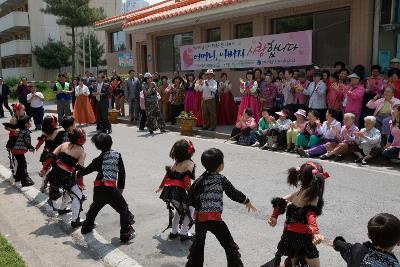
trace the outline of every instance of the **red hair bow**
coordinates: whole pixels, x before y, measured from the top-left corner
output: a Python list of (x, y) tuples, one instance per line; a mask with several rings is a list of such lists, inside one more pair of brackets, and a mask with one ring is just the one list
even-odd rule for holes
[(191, 141), (190, 140), (186, 140), (186, 141), (188, 145), (188, 152), (191, 156), (194, 152), (194, 147)]

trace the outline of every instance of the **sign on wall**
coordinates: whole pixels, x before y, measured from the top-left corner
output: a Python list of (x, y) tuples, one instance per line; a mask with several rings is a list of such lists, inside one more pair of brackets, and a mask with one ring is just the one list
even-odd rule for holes
[(240, 39), (198, 44), (188, 45), (180, 47), (181, 70), (194, 70), (214, 68), (216, 69), (233, 68), (287, 66), (295, 66), (310, 65), (312, 62), (312, 30), (304, 31), (262, 36)]
[(120, 67), (132, 67), (133, 65), (133, 54), (130, 52), (119, 52), (118, 55), (118, 62)]

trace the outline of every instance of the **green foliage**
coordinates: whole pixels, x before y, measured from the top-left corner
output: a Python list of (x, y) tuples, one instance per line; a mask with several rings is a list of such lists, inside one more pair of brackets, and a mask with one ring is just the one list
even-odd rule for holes
[(17, 99), (16, 89), (19, 83), (20, 83), (20, 79), (16, 77), (9, 77), (5, 79), (4, 83), (9, 86), (10, 90), (10, 98), (13, 99)]
[(6, 266), (21, 267), (25, 267), (27, 266), (23, 260), (20, 256), (11, 245), (5, 238), (5, 237), (0, 234), (0, 266)]
[(105, 18), (104, 11), (102, 8), (93, 8), (89, 7), (89, 0), (44, 0), (46, 7), (41, 11), (46, 14), (51, 14), (58, 17), (57, 23), (72, 28), (90, 26), (95, 22), (104, 18)]
[(45, 102), (50, 102), (55, 100), (55, 96), (53, 91), (51, 87), (46, 83), (37, 83), (36, 86), (37, 90), (43, 94), (45, 99)]
[(71, 50), (63, 42), (59, 41), (55, 41), (49, 38), (48, 43), (41, 47), (37, 45), (33, 48), (32, 52), (35, 56), (38, 63), (42, 68), (49, 69), (56, 69), (60, 70), (62, 67), (70, 65), (69, 59), (71, 55)]
[(103, 66), (107, 64), (106, 60), (102, 59), (103, 56), (105, 52), (104, 44), (100, 44), (99, 40), (97, 39), (96, 35), (95, 35), (91, 33), (86, 35), (81, 39), (81, 40), (79, 44), (80, 49), (79, 56), (79, 60), (80, 64), (83, 64), (83, 40), (85, 40), (85, 56), (86, 66), (89, 66), (90, 59), (89, 48), (89, 36), (90, 38), (91, 54), (92, 66), (96, 67)]

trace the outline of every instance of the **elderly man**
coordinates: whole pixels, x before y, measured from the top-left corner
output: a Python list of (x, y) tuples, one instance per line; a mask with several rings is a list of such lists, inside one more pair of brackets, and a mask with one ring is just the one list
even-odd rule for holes
[(319, 115), (319, 119), (321, 119), (324, 114), (325, 114), (327, 109), (326, 100), (326, 96), (327, 88), (325, 83), (323, 82), (322, 77), (322, 73), (319, 71), (315, 71), (313, 77), (313, 82), (310, 83), (308, 87), (303, 91), (305, 95), (309, 96), (309, 104), (308, 108), (317, 111)]
[(217, 118), (216, 109), (216, 98), (215, 98), (217, 90), (217, 83), (214, 79), (214, 73), (212, 69), (208, 69), (206, 73), (206, 80), (203, 81), (200, 87), (201, 92), (202, 90), (203, 102), (203, 130), (208, 130), (215, 131), (216, 127)]
[(127, 99), (129, 107), (129, 113), (130, 119), (131, 121), (138, 120), (139, 120), (140, 114), (139, 99), (141, 88), (141, 83), (139, 79), (135, 77), (135, 70), (130, 70), (129, 72), (129, 76), (130, 77), (125, 80), (125, 98)]

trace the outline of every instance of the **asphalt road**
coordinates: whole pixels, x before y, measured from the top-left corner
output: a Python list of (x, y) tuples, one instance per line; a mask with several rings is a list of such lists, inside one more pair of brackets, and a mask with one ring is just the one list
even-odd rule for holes
[[(137, 127), (116, 124), (113, 128), (114, 149), (122, 153), (127, 171), (126, 187), (124, 195), (136, 217), (135, 227), (138, 236), (128, 245), (120, 245), (119, 240), (119, 216), (109, 206), (102, 210), (97, 219), (99, 233), (144, 266), (155, 267), (167, 267), (184, 266), (191, 242), (168, 241), (168, 232), (161, 233), (168, 223), (168, 212), (164, 204), (154, 192), (165, 174), (165, 166), (173, 162), (167, 157), (172, 144), (182, 137), (177, 133), (158, 134), (151, 136), (144, 132), (139, 132)], [(192, 138), (196, 151), (194, 161), (198, 164), (197, 176), (204, 171), (200, 162), (201, 152), (210, 147), (221, 148), (225, 155), (225, 169), (223, 173), (236, 187), (244, 192), (257, 207), (258, 212), (249, 214), (242, 205), (225, 198), (224, 212), (223, 217), (230, 229), (236, 242), (239, 246), (245, 266), (259, 266), (272, 259), (282, 232), (284, 218), (280, 217), (277, 228), (270, 228), (265, 221), (272, 211), (270, 201), (272, 197), (285, 195), (293, 190), (285, 184), (287, 168), (299, 165), (305, 160), (290, 154), (261, 151), (257, 149), (229, 144), (224, 144), (222, 140), (197, 138)], [(332, 174), (326, 184), (324, 213), (318, 220), (321, 232), (327, 240), (332, 239), (337, 235), (342, 235), (351, 242), (362, 242), (367, 240), (367, 223), (370, 217), (380, 212), (389, 212), (400, 217), (400, 173), (398, 168), (390, 167), (358, 167), (353, 164), (340, 164), (324, 161), (323, 166)], [(209, 233), (206, 243), (205, 256), (205, 267), (226, 266), (225, 254), (215, 238)], [(324, 242), (319, 248), (322, 266), (346, 266), (339, 255)], [(37, 187), (40, 187), (40, 178), (37, 173), (41, 167), (39, 163), (39, 153), (27, 155), (29, 165), (28, 169)], [(91, 201), (93, 189), (92, 184), (95, 173), (85, 178), (89, 200), (83, 204), (86, 212)], [(87, 164), (99, 153), (89, 141), (85, 146), (87, 153)], [(0, 130), (0, 147), (4, 147), (7, 139), (7, 132)], [(8, 167), (7, 153), (4, 149), (0, 156), (0, 163)], [(90, 136), (95, 127), (87, 127)], [(7, 195), (0, 195), (1, 202), (6, 199)], [(35, 132), (32, 139), (35, 140), (39, 133)], [(400, 257), (400, 248), (395, 253)]]

